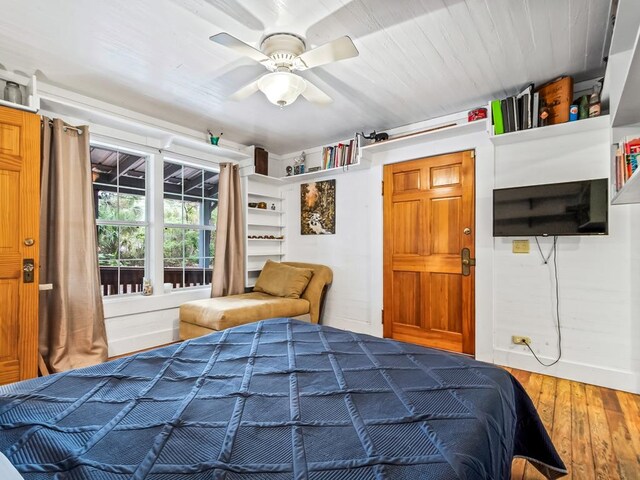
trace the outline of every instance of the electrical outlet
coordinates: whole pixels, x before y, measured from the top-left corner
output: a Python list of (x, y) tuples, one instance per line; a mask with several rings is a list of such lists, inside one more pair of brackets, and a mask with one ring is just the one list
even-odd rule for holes
[(530, 243), (528, 239), (524, 240), (513, 240), (512, 243), (512, 252), (515, 254), (529, 254), (530, 252)]
[(530, 345), (532, 340), (528, 337), (524, 336), (519, 336), (513, 335), (512, 338), (512, 342), (513, 344), (522, 345)]

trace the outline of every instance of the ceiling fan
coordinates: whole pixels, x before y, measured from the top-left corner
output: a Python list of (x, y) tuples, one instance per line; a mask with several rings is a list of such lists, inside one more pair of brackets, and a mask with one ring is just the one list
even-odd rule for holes
[(296, 35), (289, 33), (276, 33), (266, 36), (262, 41), (259, 50), (224, 32), (209, 37), (211, 41), (227, 47), (260, 63), (270, 72), (238, 90), (230, 97), (234, 100), (243, 100), (259, 90), (263, 92), (270, 102), (282, 108), (292, 103), (301, 95), (311, 103), (320, 104), (327, 104), (332, 102), (331, 98), (316, 86), (294, 72), (308, 69), (349, 58), (357, 56), (359, 53), (349, 36), (344, 36), (311, 50), (306, 51), (306, 45), (303, 39)]

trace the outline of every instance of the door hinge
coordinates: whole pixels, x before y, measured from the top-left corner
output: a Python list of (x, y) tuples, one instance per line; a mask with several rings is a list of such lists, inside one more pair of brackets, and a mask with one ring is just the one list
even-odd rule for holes
[(384, 326), (384, 311), (382, 308), (381, 313), (381, 322)]
[(384, 196), (384, 181), (382, 181), (381, 184), (381, 195)]
[(473, 150), (469, 153), (471, 153), (471, 158), (474, 159), (475, 159), (475, 150)]

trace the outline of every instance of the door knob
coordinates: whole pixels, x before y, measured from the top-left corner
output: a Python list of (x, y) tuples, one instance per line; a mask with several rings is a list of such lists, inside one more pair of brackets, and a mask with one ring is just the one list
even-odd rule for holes
[(476, 260), (470, 257), (470, 250), (467, 248), (463, 248), (461, 252), (462, 274), (464, 276), (470, 276), (470, 267), (475, 266), (476, 264)]
[(471, 233), (471, 228), (467, 227), (465, 229), (464, 227), (463, 233), (466, 235), (470, 235)]

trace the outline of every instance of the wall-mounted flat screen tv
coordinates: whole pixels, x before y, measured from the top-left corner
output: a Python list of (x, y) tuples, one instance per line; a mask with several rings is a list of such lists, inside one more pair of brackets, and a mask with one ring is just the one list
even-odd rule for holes
[(494, 220), (493, 233), (494, 237), (526, 236), (604, 235), (608, 234), (608, 179), (599, 179), (499, 189), (493, 190), (493, 216)]

